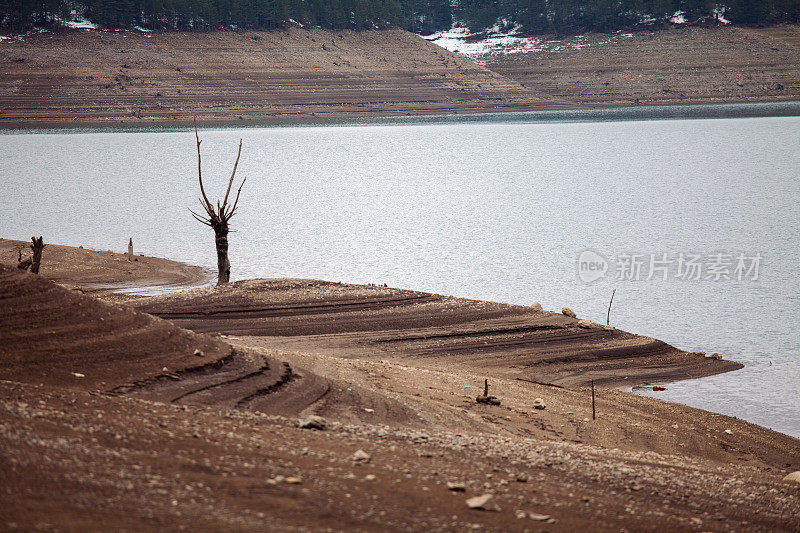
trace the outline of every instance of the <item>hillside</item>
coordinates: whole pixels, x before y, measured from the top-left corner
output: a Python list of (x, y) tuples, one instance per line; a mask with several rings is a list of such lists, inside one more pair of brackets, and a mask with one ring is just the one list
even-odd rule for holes
[(267, 32), (162, 33), (78, 31), (47, 32), (0, 40), (0, 95), (0, 126), (39, 125), (141, 125), (187, 123), (195, 112), (202, 122), (255, 123), (284, 120), (442, 113), (461, 113), (658, 104), (792, 100), (800, 98), (800, 25), (788, 25), (754, 29), (727, 27), (694, 27), (630, 34), (593, 34), (564, 39), (537, 37), (520, 43), (501, 39), (499, 47), (466, 41), (451, 47), (457, 54), (401, 29), (365, 32), (292, 29)]
[(79, 123), (141, 125), (188, 120), (196, 113), (200, 121), (262, 121), (273, 118), (355, 116), (465, 112), (530, 108), (542, 103), (520, 85), (407, 32), (398, 30), (360, 32), (292, 29), (267, 32), (162, 33), (71, 31), (38, 34), (19, 40), (0, 41), (0, 62), (2, 66), (0, 124), (68, 124)]
[(538, 97), (546, 100), (567, 102), (570, 107), (630, 106), (634, 105), (795, 100), (800, 98), (800, 25), (785, 25), (764, 28), (710, 27), (691, 27), (623, 34), (591, 34), (561, 39), (542, 37), (498, 37), (477, 41), (467, 38), (441, 40), (442, 45), (467, 56), (497, 73), (520, 83)]

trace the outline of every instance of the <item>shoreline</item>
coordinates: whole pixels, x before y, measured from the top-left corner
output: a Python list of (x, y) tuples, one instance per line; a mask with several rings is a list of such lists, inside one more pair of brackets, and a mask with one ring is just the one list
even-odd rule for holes
[[(474, 123), (478, 122), (561, 123), (607, 121), (619, 122), (645, 120), (691, 120), (747, 118), (798, 117), (800, 113), (800, 100), (792, 98), (781, 100), (707, 102), (693, 102), (669, 104), (643, 104), (628, 106), (596, 106), (543, 108), (532, 110), (508, 110), (504, 111), (476, 110), (472, 111), (456, 110), (450, 113), (437, 112), (414, 114), (382, 115), (377, 113), (323, 117), (302, 115), (295, 118), (280, 118), (246, 121), (218, 120), (198, 120), (200, 127), (226, 130), (292, 127), (334, 127), (388, 125)], [(129, 123), (110, 125), (106, 122), (81, 122), (72, 121), (68, 124), (59, 123), (43, 124), (38, 123), (0, 124), (0, 134), (39, 133), (133, 133), (190, 131), (193, 127), (193, 121), (168, 121), (137, 125)]]
[(272, 31), (138, 34), (83, 31), (35, 34), (22, 41), (0, 43), (0, 61), (7, 66), (0, 90), (5, 96), (0, 113), (0, 128), (102, 127), (148, 127), (188, 124), (193, 114), (201, 124), (259, 126), (275, 122), (359, 120), (370, 118), (557, 110), (596, 109), (646, 105), (797, 101), (800, 97), (800, 49), (800, 25), (758, 29), (693, 27), (638, 33), (629, 39), (595, 34), (549, 42), (550, 48), (526, 54), (489, 54), (477, 63), (403, 30), (353, 32), (292, 28)]

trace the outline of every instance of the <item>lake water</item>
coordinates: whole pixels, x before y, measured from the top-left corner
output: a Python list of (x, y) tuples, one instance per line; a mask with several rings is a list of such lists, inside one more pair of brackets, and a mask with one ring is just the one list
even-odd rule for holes
[[(686, 350), (719, 352), (746, 365), (744, 370), (710, 378), (674, 383), (653, 396), (731, 415), (800, 437), (800, 118), (793, 116), (698, 119), (663, 119), (668, 115), (636, 116), (568, 113), (393, 121), (352, 124), (202, 130), (205, 184), (211, 198), (223, 194), (240, 136), (245, 141), (238, 176), (248, 176), (230, 239), (233, 277), (308, 277), (359, 283), (372, 283), (526, 305), (538, 300), (547, 310), (570, 306), (581, 317), (604, 323), (611, 290), (616, 289), (611, 320), (618, 328), (657, 337)], [(124, 251), (131, 235), (137, 251), (216, 268), (212, 232), (192, 219), (187, 209), (198, 207), (195, 143), (192, 131), (136, 131), (54, 132), (6, 131), (0, 134), (0, 236), (25, 240), (40, 233), (47, 242)], [(588, 284), (578, 272), (578, 257), (585, 251), (608, 269), (603, 277)], [(740, 258), (748, 270), (736, 269)], [(628, 266), (642, 264), (638, 273)]]

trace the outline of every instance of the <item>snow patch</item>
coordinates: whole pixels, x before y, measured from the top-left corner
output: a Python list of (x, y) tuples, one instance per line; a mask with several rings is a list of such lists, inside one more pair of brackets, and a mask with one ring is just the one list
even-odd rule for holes
[[(439, 32), (422, 37), (450, 51), (467, 57), (479, 64), (484, 65), (494, 57), (519, 54), (576, 50), (589, 46), (588, 39), (582, 34), (565, 40), (547, 40), (542, 37), (532, 37), (524, 36), (519, 33), (520, 27), (515, 25), (510, 31), (500, 32), (500, 28), (507, 28), (511, 25), (506, 21), (499, 21), (492, 29), (485, 34), (474, 34), (464, 27), (454, 27), (447, 31)], [(616, 36), (599, 44), (610, 42), (615, 38), (630, 38), (634, 35), (629, 33)]]
[(58, 22), (64, 26), (69, 28), (76, 29), (84, 29), (95, 30), (100, 27), (96, 24), (86, 20), (80, 17), (76, 17), (75, 19), (71, 20), (59, 20)]
[(685, 13), (682, 11), (676, 11), (670, 19), (670, 22), (674, 24), (685, 24), (686, 22)]

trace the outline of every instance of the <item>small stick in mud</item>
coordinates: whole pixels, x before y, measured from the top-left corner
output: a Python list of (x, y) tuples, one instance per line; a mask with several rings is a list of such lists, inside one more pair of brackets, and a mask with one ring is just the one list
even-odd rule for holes
[(129, 261), (133, 261), (133, 248), (132, 237), (129, 238), (127, 257), (128, 262)]
[(595, 395), (595, 393), (594, 380), (591, 380), (591, 384), (592, 406), (592, 419), (595, 420), (596, 418)]
[(610, 325), (610, 313), (612, 304), (616, 289), (613, 289), (611, 299), (608, 307), (607, 318), (607, 325)]
[(22, 260), (21, 249), (19, 252), (19, 262), (17, 266), (20, 269), (28, 271), (38, 275), (41, 261), (42, 251), (45, 245), (41, 236), (37, 239), (36, 237), (32, 237), (32, 243), (30, 246), (33, 252), (32, 257)]
[(488, 379), (485, 379), (484, 386), (484, 394), (476, 398), (476, 402), (491, 405), (500, 405), (501, 402), (494, 396), (489, 396), (489, 390)]

